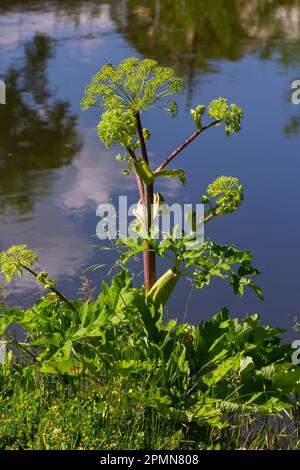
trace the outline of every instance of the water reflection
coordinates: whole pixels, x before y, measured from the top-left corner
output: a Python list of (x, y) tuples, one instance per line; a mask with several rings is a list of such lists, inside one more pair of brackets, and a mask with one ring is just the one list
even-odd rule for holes
[(36, 199), (46, 194), (51, 182), (51, 175), (50, 170), (58, 168), (71, 162), (73, 157), (80, 149), (80, 140), (76, 125), (76, 116), (71, 114), (69, 103), (53, 98), (53, 93), (49, 87), (47, 71), (48, 60), (53, 56), (52, 40), (47, 36), (37, 34), (24, 48), (24, 58), (22, 66), (9, 68), (4, 77), (6, 84), (8, 105), (0, 106), (0, 211), (12, 211), (21, 214), (30, 212)]
[(251, 0), (246, 2), (239, 0), (171, 0), (126, 0), (120, 2), (112, 1), (113, 9), (113, 15), (116, 19), (122, 32), (131, 43), (145, 56), (154, 56), (165, 62), (173, 64), (184, 71), (192, 68), (204, 70), (211, 70), (210, 60), (236, 60), (242, 57), (247, 52), (260, 48), (263, 58), (269, 58), (274, 51), (278, 53), (283, 63), (299, 61), (299, 56), (291, 46), (297, 44), (300, 38), (300, 0)]
[(300, 130), (300, 116), (292, 116), (284, 128), (284, 132), (287, 137), (295, 137), (299, 134)]
[(300, 0), (294, 0), (284, 1), (280, 0), (253, 0), (249, 1), (233, 0), (146, 0), (142, 2), (138, 0), (126, 0), (121, 2), (113, 1), (113, 16), (118, 24), (120, 30), (127, 40), (143, 55), (157, 58), (160, 62), (173, 65), (179, 73), (186, 75), (188, 92), (188, 106), (196, 82), (200, 79), (199, 74), (207, 73), (218, 70), (218, 61), (223, 60), (236, 61), (250, 52), (257, 52), (261, 58), (268, 59), (276, 52), (278, 59), (284, 64), (299, 62), (300, 18)]

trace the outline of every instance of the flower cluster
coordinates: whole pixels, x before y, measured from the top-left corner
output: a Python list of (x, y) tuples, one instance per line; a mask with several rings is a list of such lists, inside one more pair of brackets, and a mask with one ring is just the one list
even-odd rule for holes
[(227, 135), (240, 132), (241, 127), (241, 120), (244, 116), (242, 109), (238, 105), (234, 104), (229, 105), (225, 98), (220, 98), (211, 102), (208, 109), (208, 115), (215, 120), (220, 122), (225, 121), (225, 130)]
[(155, 60), (147, 59), (142, 60), (133, 57), (124, 60), (116, 67), (109, 63), (104, 66), (92, 79), (92, 83), (86, 87), (82, 105), (83, 109), (87, 109), (91, 106), (96, 105), (104, 107), (106, 109), (130, 109), (135, 113), (143, 109), (147, 109), (155, 104), (159, 100), (174, 94), (184, 92), (184, 87), (183, 80), (176, 75), (172, 68), (166, 67), (160, 67)]
[[(93, 105), (106, 109), (98, 126), (98, 137), (103, 141), (107, 148), (116, 143), (132, 148), (132, 139), (135, 134), (135, 117), (139, 111), (155, 107), (156, 102), (177, 93), (182, 93), (184, 89), (183, 80), (177, 76), (171, 68), (158, 66), (156, 61), (149, 59), (128, 58), (124, 60), (116, 67), (111, 64), (107, 64), (92, 78), (92, 82), (85, 88), (85, 95), (81, 104), (84, 111)], [(168, 107), (164, 108), (173, 118), (177, 113), (177, 104), (169, 99)]]
[(12, 280), (16, 274), (23, 275), (23, 271), (22, 267), (29, 267), (34, 265), (38, 260), (38, 256), (30, 250), (27, 249), (27, 245), (22, 245), (18, 246), (13, 246), (6, 251), (0, 253), (0, 265), (1, 273), (5, 276), (8, 281)]
[(221, 215), (230, 213), (236, 211), (239, 207), (244, 197), (243, 192), (243, 186), (239, 182), (237, 178), (233, 177), (221, 176), (209, 185), (207, 191), (208, 196), (216, 198), (216, 215)]
[(100, 140), (104, 142), (105, 146), (109, 149), (112, 144), (119, 144), (125, 147), (132, 147), (132, 140), (136, 133), (136, 128), (134, 114), (130, 111), (123, 111), (119, 109), (111, 109), (113, 110), (108, 110), (102, 114), (102, 118), (98, 125), (98, 135)]

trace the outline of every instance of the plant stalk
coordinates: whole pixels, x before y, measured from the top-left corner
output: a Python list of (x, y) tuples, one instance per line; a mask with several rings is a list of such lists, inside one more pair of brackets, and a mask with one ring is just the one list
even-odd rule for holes
[[(146, 240), (144, 244), (143, 262), (144, 270), (144, 283), (145, 291), (149, 293), (149, 291), (156, 281), (156, 254), (152, 249), (150, 241)], [(147, 209), (147, 232), (150, 237), (150, 232), (152, 220), (152, 209), (154, 189), (153, 183), (152, 183), (146, 186), (144, 195), (145, 197), (142, 203), (146, 205)], [(139, 113), (136, 113), (135, 117), (136, 121), (136, 125), (139, 137), (141, 148), (142, 154), (142, 158), (149, 166), (149, 163), (146, 145), (143, 133), (143, 130)]]
[(165, 168), (179, 153), (183, 150), (197, 137), (203, 132), (208, 129), (220, 123), (221, 121), (222, 120), (219, 120), (212, 122), (209, 124), (196, 131), (192, 134), (181, 144), (159, 165), (155, 171), (156, 172), (157, 172)]
[[(57, 295), (61, 300), (62, 301), (74, 312), (76, 312), (76, 309), (66, 297), (54, 287), (48, 287), (48, 289)], [(20, 263), (20, 266), (36, 278), (38, 277), (38, 273), (33, 270), (30, 268)]]

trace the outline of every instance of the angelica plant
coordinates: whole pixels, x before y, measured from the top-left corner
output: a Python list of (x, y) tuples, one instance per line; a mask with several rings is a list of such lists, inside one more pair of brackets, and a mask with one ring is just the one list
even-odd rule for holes
[[(188, 138), (164, 159), (157, 168), (152, 168), (147, 147), (147, 142), (150, 138), (150, 131), (142, 126), (141, 115), (144, 111), (156, 108), (167, 111), (171, 117), (176, 117), (178, 109), (177, 103), (171, 97), (184, 92), (184, 84), (182, 79), (175, 74), (174, 70), (168, 67), (160, 67), (155, 60), (147, 59), (142, 60), (133, 57), (123, 60), (117, 67), (108, 62), (92, 79), (91, 83), (86, 87), (82, 105), (83, 111), (94, 106), (104, 109), (98, 126), (98, 137), (109, 150), (114, 144), (123, 147), (125, 155), (118, 154), (116, 158), (121, 161), (127, 161), (127, 167), (121, 171), (128, 176), (133, 169), (136, 176), (139, 198), (137, 213), (138, 217), (143, 223), (145, 227), (143, 240), (140, 241), (143, 248), (144, 280), (144, 285), (146, 293), (150, 292), (156, 282), (156, 255), (158, 251), (157, 245), (151, 236), (151, 228), (153, 220), (153, 212), (159, 212), (159, 194), (155, 194), (154, 185), (157, 178), (177, 178), (184, 184), (186, 177), (185, 172), (181, 169), (166, 169), (172, 160), (189, 145), (197, 137), (207, 129), (224, 124), (226, 134), (230, 135), (240, 131), (243, 112), (240, 107), (235, 104), (228, 104), (225, 98), (214, 100), (207, 106), (201, 104), (192, 109), (191, 113), (196, 129)], [(211, 206), (206, 213), (205, 223), (215, 216), (236, 210), (242, 198), (242, 188), (235, 179), (223, 177), (223, 180), (218, 180), (209, 187), (207, 199), (203, 200)], [(212, 207), (209, 196), (216, 196), (218, 192), (223, 195), (217, 200), (217, 207)], [(204, 125), (203, 119), (206, 114), (212, 120)], [(161, 280), (161, 285), (165, 284), (168, 274), (166, 273)], [(136, 246), (132, 253), (140, 251)], [(168, 273), (174, 273), (174, 267)]]
[[(184, 81), (175, 74), (174, 70), (168, 67), (160, 67), (155, 60), (147, 59), (129, 58), (124, 60), (117, 66), (108, 63), (93, 77), (91, 83), (86, 87), (82, 105), (84, 111), (92, 106), (101, 107), (104, 111), (98, 124), (98, 136), (108, 149), (115, 145), (121, 146), (125, 152), (123, 156), (119, 153), (116, 157), (119, 161), (127, 161), (127, 167), (121, 171), (128, 176), (132, 170), (135, 172), (139, 194), (139, 200), (135, 214), (144, 229), (138, 246), (132, 241), (122, 242), (128, 249), (124, 259), (143, 250), (144, 278), (145, 291), (151, 298), (167, 299), (166, 291), (173, 291), (180, 273), (176, 263), (156, 282), (156, 255), (162, 256), (162, 251), (152, 236), (151, 228), (154, 220), (160, 210), (161, 195), (155, 192), (154, 184), (157, 178), (178, 178), (183, 185), (187, 177), (182, 169), (165, 169), (173, 160), (204, 131), (223, 124), (228, 136), (240, 132), (243, 110), (237, 104), (229, 104), (225, 98), (214, 99), (208, 106), (200, 104), (190, 111), (196, 128), (194, 132), (156, 167), (152, 169), (147, 146), (151, 135), (150, 130), (142, 127), (141, 113), (156, 108), (167, 111), (171, 117), (176, 117), (178, 109), (177, 103), (171, 97), (184, 92)], [(214, 217), (237, 210), (243, 198), (243, 189), (236, 178), (223, 176), (219, 178), (208, 187), (207, 195), (203, 196), (202, 203), (209, 205), (202, 223), (206, 223)], [(191, 219), (193, 228), (201, 221), (195, 221), (195, 214), (191, 213)], [(210, 118), (209, 122), (203, 122), (206, 117)], [(216, 198), (215, 206), (211, 200)], [(161, 287), (162, 295), (157, 292)], [(198, 258), (197, 252), (193, 258)]]

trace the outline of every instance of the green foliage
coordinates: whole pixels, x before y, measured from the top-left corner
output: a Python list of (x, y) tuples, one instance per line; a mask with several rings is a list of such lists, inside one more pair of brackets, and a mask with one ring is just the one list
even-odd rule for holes
[(183, 430), (174, 430), (172, 423), (168, 423), (156, 416), (131, 397), (129, 391), (133, 385), (124, 377), (118, 377), (118, 379), (111, 378), (105, 387), (96, 387), (84, 392), (82, 384), (78, 379), (73, 379), (72, 383), (57, 383), (45, 380), (43, 384), (36, 383), (32, 389), (20, 390), (19, 383), (17, 379), (3, 388), (1, 397), (0, 450), (7, 450), (83, 450), (150, 449), (169, 449), (180, 448), (183, 437)]
[(8, 281), (11, 281), (15, 275), (23, 276), (23, 267), (30, 267), (34, 265), (38, 260), (38, 256), (30, 250), (27, 249), (27, 245), (22, 245), (18, 246), (13, 246), (6, 251), (0, 253), (0, 261), (1, 273), (5, 276)]
[[(95, 303), (79, 301), (76, 305), (76, 314), (71, 316), (65, 305), (40, 301), (32, 308), (25, 311), (1, 309), (0, 334), (4, 333), (12, 322), (22, 325), (27, 332), (27, 339), (20, 349), (25, 356), (22, 362), (15, 362), (10, 372), (26, 390), (41, 376), (51, 385), (50, 377), (56, 376), (61, 381), (68, 380), (71, 385), (79, 381), (85, 384), (85, 390), (97, 390), (96, 397), (101, 402), (102, 391), (108, 391), (112, 381), (120, 386), (119, 396), (127, 396), (132, 410), (139, 406), (147, 413), (151, 413), (167, 425), (182, 424), (187, 439), (196, 425), (206, 429), (225, 429), (232, 424), (235, 416), (251, 416), (278, 415), (281, 411), (291, 409), (294, 405), (290, 394), (300, 392), (300, 370), (291, 363), (292, 347), (280, 344), (279, 336), (282, 330), (261, 325), (259, 315), (253, 315), (241, 322), (236, 319), (231, 319), (226, 308), (205, 323), (201, 322), (196, 326), (187, 324), (176, 325), (176, 321), (163, 322), (162, 309), (156, 307), (145, 298), (143, 292), (133, 288), (127, 272), (123, 271), (113, 281), (111, 287), (104, 283), (101, 294)], [(31, 363), (31, 355), (35, 355), (35, 361)]]
[(202, 289), (205, 285), (209, 285), (212, 277), (214, 276), (229, 280), (234, 289), (234, 293), (243, 295), (245, 286), (251, 288), (263, 300), (263, 295), (261, 290), (254, 282), (255, 277), (259, 274), (258, 270), (251, 265), (252, 255), (249, 251), (241, 251), (233, 246), (225, 246), (208, 241), (204, 243), (200, 250), (187, 250), (183, 252), (181, 256), (187, 270), (190, 266), (195, 267), (194, 278), (196, 287)]
[[(233, 288), (234, 293), (242, 296), (246, 287), (250, 288), (262, 301), (263, 297), (263, 293), (259, 286), (256, 285), (255, 280), (256, 276), (259, 275), (259, 271), (252, 266), (252, 254), (248, 251), (242, 251), (233, 246), (223, 245), (208, 241), (196, 245), (194, 249), (185, 247), (189, 244), (189, 234), (177, 240), (175, 232), (174, 237), (170, 236), (159, 242), (155, 239), (150, 240), (152, 248), (162, 258), (168, 258), (173, 260), (173, 267), (167, 270), (156, 282), (148, 294), (148, 300), (153, 302), (157, 305), (165, 305), (176, 285), (179, 277), (188, 277), (192, 279), (193, 283), (197, 289), (202, 289), (211, 283), (212, 278), (217, 277), (229, 281)], [(118, 245), (124, 249), (120, 259), (124, 265), (134, 256), (142, 251), (142, 246), (139, 239), (127, 238), (118, 241)]]
[(155, 181), (157, 177), (170, 178), (178, 178), (181, 183), (185, 185), (186, 177), (184, 170), (180, 169), (164, 170), (160, 170), (152, 172), (148, 164), (144, 160), (140, 159), (133, 160), (133, 162), (136, 172), (140, 177), (145, 184), (147, 186)]
[(186, 181), (186, 175), (183, 169), (174, 169), (172, 170), (161, 170), (154, 172), (155, 177), (162, 176), (160, 177), (166, 178), (170, 178), (177, 177), (182, 184), (184, 185)]

